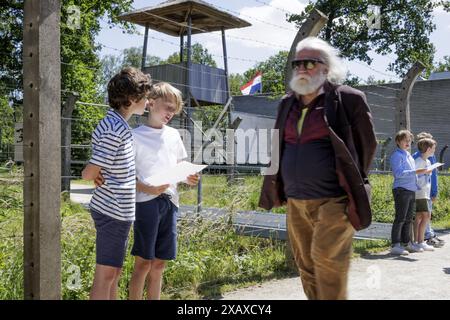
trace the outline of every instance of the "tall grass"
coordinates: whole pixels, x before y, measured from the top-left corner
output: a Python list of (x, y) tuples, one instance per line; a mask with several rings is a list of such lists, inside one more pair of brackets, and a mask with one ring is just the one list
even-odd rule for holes
[[(262, 184), (262, 176), (252, 176), (243, 178), (237, 183), (228, 184), (225, 176), (203, 175), (203, 207), (220, 207), (235, 210), (249, 211), (256, 210), (262, 212), (266, 210), (257, 207)], [(393, 223), (395, 212), (392, 192), (393, 178), (391, 175), (380, 175), (374, 174), (369, 177), (372, 187), (372, 203), (373, 221), (388, 223)], [(433, 212), (432, 219), (439, 225), (445, 227), (450, 227), (450, 176), (439, 176), (439, 195), (433, 207)], [(181, 186), (181, 202), (184, 204), (196, 205), (197, 201), (197, 189)], [(285, 207), (272, 209), (272, 212), (279, 213), (285, 213)]]
[[(240, 236), (236, 235), (228, 217), (221, 220), (211, 221), (194, 216), (179, 222), (178, 253), (177, 259), (168, 263), (164, 276), (162, 297), (166, 299), (197, 298), (211, 298), (219, 295), (225, 290), (246, 284), (290, 274), (285, 262), (286, 243), (274, 240)], [(89, 214), (82, 206), (69, 202), (67, 195), (63, 195), (61, 211), (62, 223), (62, 291), (64, 299), (87, 299), (89, 290), (92, 283), (95, 263), (95, 230)], [(23, 299), (23, 251), (22, 228), (23, 221), (22, 206), (22, 184), (19, 173), (14, 172), (7, 177), (0, 177), (0, 299)], [(217, 207), (226, 208), (231, 215), (238, 210), (262, 210), (257, 207), (262, 181), (260, 176), (252, 176), (235, 180), (233, 184), (228, 184), (225, 176), (203, 175), (203, 207)], [(392, 180), (391, 176), (373, 175), (369, 178), (373, 186), (372, 204), (375, 221), (392, 222), (394, 213), (392, 194)], [(439, 177), (440, 194), (433, 213), (435, 223), (450, 227), (450, 205), (448, 200), (450, 195), (450, 177)], [(127, 299), (127, 290), (133, 267), (133, 258), (129, 253), (133, 241), (131, 237), (119, 289), (120, 299)], [(388, 241), (359, 241), (354, 241), (354, 253), (358, 255), (385, 249), (389, 245)], [(181, 203), (195, 205), (197, 199), (196, 188), (180, 187)], [(284, 212), (285, 208), (280, 208), (277, 212)]]
[[(212, 297), (220, 294), (224, 287), (241, 285), (241, 284), (280, 276), (287, 273), (285, 258), (285, 243), (275, 240), (238, 236), (226, 219), (212, 222), (193, 217), (179, 223), (178, 254), (177, 260), (169, 262), (165, 272), (162, 296), (167, 299)], [(95, 263), (95, 230), (89, 214), (82, 206), (72, 203), (63, 197), (61, 210), (62, 222), (62, 293), (64, 299), (87, 299), (92, 282)], [(0, 295), (0, 299), (23, 299), (23, 287), (22, 192), (21, 185), (0, 183)], [(127, 299), (128, 286), (133, 268), (133, 258), (129, 254), (133, 240), (131, 235), (127, 256), (123, 269), (119, 293), (121, 299)]]

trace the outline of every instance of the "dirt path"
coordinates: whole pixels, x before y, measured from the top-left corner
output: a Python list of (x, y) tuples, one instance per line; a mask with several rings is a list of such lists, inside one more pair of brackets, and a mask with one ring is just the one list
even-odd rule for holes
[[(433, 299), (450, 299), (450, 233), (442, 236), (447, 245), (432, 252), (416, 253), (401, 257), (389, 255), (389, 251), (354, 259), (351, 266), (349, 277), (349, 287), (348, 298), (353, 300), (402, 299), (408, 300), (423, 299), (428, 300)], [(223, 299), (250, 300), (302, 300), (306, 298), (301, 287), (300, 279), (297, 277), (272, 281), (251, 287), (224, 294)]]

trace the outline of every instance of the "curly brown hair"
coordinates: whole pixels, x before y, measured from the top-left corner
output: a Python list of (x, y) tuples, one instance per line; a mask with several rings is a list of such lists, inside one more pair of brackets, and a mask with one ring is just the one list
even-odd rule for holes
[(121, 107), (128, 108), (131, 104), (132, 101), (139, 101), (148, 96), (152, 86), (152, 81), (150, 75), (145, 74), (137, 68), (131, 67), (127, 67), (123, 69), (110, 80), (107, 87), (109, 105), (118, 111)]

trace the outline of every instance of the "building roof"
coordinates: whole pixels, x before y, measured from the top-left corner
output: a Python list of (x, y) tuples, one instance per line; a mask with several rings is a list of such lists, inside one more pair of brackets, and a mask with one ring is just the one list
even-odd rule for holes
[(272, 99), (268, 97), (262, 96), (244, 95), (246, 96), (233, 96), (233, 112), (239, 112), (246, 113), (263, 116), (276, 118), (277, 113), (277, 109), (280, 99)]
[(192, 28), (192, 34), (205, 33), (215, 31), (220, 31), (222, 28), (227, 29), (240, 28), (252, 25), (246, 21), (219, 9), (201, 0), (169, 0), (152, 7), (147, 7), (121, 15), (120, 14), (119, 19), (144, 26), (148, 23), (149, 28), (164, 33), (174, 36), (178, 36), (187, 34), (187, 22), (189, 14), (191, 14)]
[(436, 72), (432, 73), (428, 79), (429, 80), (435, 80), (450, 79), (450, 71), (446, 71), (442, 72)]

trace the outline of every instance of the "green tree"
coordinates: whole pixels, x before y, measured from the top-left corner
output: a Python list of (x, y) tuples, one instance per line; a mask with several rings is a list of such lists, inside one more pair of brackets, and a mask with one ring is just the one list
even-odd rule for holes
[(14, 109), (10, 106), (8, 102), (8, 97), (0, 95), (0, 116), (1, 114), (0, 121), (0, 161), (3, 161), (9, 158), (13, 158), (13, 155), (5, 152), (12, 152), (12, 149), (8, 148), (13, 144), (14, 140)]
[(270, 57), (265, 61), (258, 63), (253, 67), (248, 70), (244, 73), (244, 80), (241, 86), (246, 83), (252, 78), (253, 78), (259, 70), (262, 74), (262, 94), (268, 94), (272, 96), (279, 96), (285, 94), (284, 81), (284, 73), (286, 62), (287, 64), (288, 51), (280, 51), (280, 52)]
[[(98, 56), (100, 45), (94, 41), (101, 28), (101, 18), (106, 17), (110, 25), (121, 25), (126, 32), (134, 32), (132, 25), (124, 22), (118, 21), (117, 17), (122, 13), (131, 10), (133, 0), (93, 0), (89, 1), (73, 0), (61, 0), (61, 22), (60, 26), (61, 36), (61, 77), (62, 103), (69, 92), (79, 92), (81, 102), (102, 102), (103, 98), (98, 91), (98, 86), (100, 62)], [(23, 1), (5, 0), (0, 7), (0, 42), (1, 46), (0, 63), (0, 81), (4, 84), (6, 93), (10, 95), (16, 92), (18, 87), (21, 92), (22, 74), (22, 59)], [(105, 111), (94, 106), (78, 105), (75, 109), (73, 116), (74, 120), (72, 124), (72, 144), (88, 144), (93, 129), (100, 118), (104, 115)], [(74, 28), (71, 22), (72, 13), (68, 8), (73, 5), (77, 6), (80, 11), (80, 26)], [(78, 156), (84, 160), (87, 155), (87, 150), (75, 149), (73, 155)], [(14, 94), (12, 99), (21, 104), (22, 94)]]
[[(358, 59), (371, 65), (372, 59), (368, 54), (372, 49), (378, 54), (384, 55), (394, 53), (398, 57), (388, 65), (388, 69), (401, 76), (405, 75), (414, 62), (419, 60), (431, 67), (435, 49), (429, 38), (436, 26), (433, 22), (433, 10), (438, 7), (442, 7), (448, 12), (450, 8), (449, 1), (439, 0), (434, 1), (424, 0), (397, 1), (383, 0), (319, 0), (310, 2), (302, 13), (298, 15), (294, 14), (289, 17), (287, 21), (294, 22), (299, 26), (304, 23), (310, 11), (315, 8), (328, 15), (328, 21), (319, 36), (329, 42), (340, 50), (343, 56), (351, 60)], [(381, 9), (381, 24), (380, 29), (368, 28), (368, 19), (369, 5), (378, 5)]]
[(374, 76), (371, 75), (367, 78), (366, 83), (369, 85), (377, 85), (389, 83), (389, 82), (385, 81), (387, 80), (382, 79), (376, 80)]
[(450, 71), (450, 56), (447, 55), (443, 57), (443, 59), (436, 64), (433, 69), (433, 72), (441, 72)]
[[(204, 48), (200, 43), (196, 43), (192, 45), (192, 51), (191, 56), (192, 62), (209, 66), (213, 67), (217, 67), (217, 63), (212, 56), (208, 51), (208, 49)], [(170, 55), (163, 63), (178, 64), (180, 61), (180, 52), (175, 52)], [(183, 61), (187, 61), (187, 49), (183, 50)], [(185, 49), (187, 45), (185, 44)]]
[[(107, 101), (107, 85), (110, 79), (123, 68), (129, 66), (135, 67), (140, 69), (142, 61), (142, 47), (132, 47), (124, 49), (119, 55), (106, 55), (102, 57), (100, 63), (101, 67), (99, 71), (99, 91), (105, 102)], [(146, 60), (146, 66), (158, 65), (162, 63), (162, 59), (160, 57), (149, 55), (147, 55)]]
[(346, 78), (343, 84), (354, 87), (360, 85), (362, 81), (362, 79), (357, 76), (352, 74), (349, 72), (347, 72)]
[(236, 95), (241, 95), (240, 87), (245, 83), (244, 76), (238, 73), (234, 73), (236, 74), (230, 74), (229, 77), (229, 83), (231, 95), (235, 96)]

